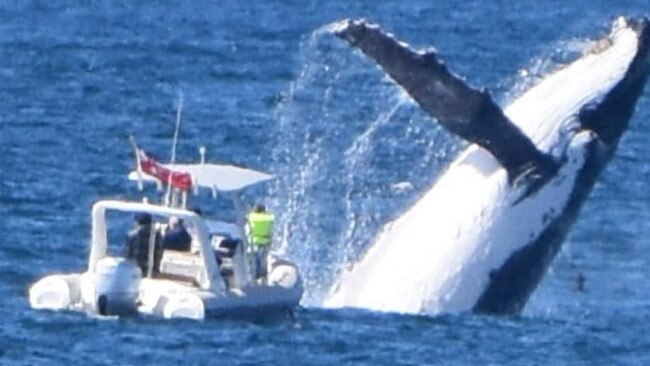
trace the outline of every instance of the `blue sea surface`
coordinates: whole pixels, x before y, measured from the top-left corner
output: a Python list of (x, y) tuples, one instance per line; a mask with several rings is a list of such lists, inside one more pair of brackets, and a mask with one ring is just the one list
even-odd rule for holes
[[(475, 86), (488, 88), (500, 104), (505, 105), (526, 85), (575, 53), (576, 45), (606, 34), (615, 16), (648, 16), (650, 2), (636, 0), (514, 1), (440, 0), (374, 1), (190, 1), (33, 1), (0, 1), (0, 292), (0, 365), (288, 365), (432, 365), (649, 365), (650, 343), (646, 333), (650, 316), (650, 257), (647, 238), (650, 231), (650, 143), (650, 91), (646, 90), (616, 155), (601, 178), (552, 267), (520, 316), (503, 317), (463, 314), (431, 317), (321, 308), (322, 301), (340, 270), (354, 262), (373, 241), (381, 227), (418, 199), (464, 143), (437, 126), (368, 60), (329, 32), (331, 23), (346, 18), (368, 18), (416, 47), (435, 47), (449, 68)], [(25, 293), (31, 283), (49, 273), (80, 272), (87, 266), (91, 204), (103, 198), (138, 199), (143, 195), (125, 178), (134, 165), (129, 135), (164, 161), (170, 158), (176, 112), (181, 94), (183, 105), (177, 160), (184, 162), (199, 161), (198, 146), (206, 146), (209, 161), (236, 164), (275, 173), (277, 180), (244, 196), (249, 204), (264, 196), (278, 218), (275, 246), (300, 265), (307, 289), (295, 319), (174, 321), (150, 318), (102, 319), (79, 313), (31, 310)], [(233, 219), (227, 201), (206, 194), (191, 198), (210, 215)], [(586, 279), (586, 291), (575, 292), (575, 280), (581, 273)], [(143, 193), (152, 199), (158, 196), (154, 190)]]

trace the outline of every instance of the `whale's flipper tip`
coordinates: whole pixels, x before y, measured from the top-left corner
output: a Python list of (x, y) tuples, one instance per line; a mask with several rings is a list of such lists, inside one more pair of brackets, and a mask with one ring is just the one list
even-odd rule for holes
[(362, 32), (369, 27), (373, 27), (378, 28), (378, 25), (373, 25), (364, 19), (358, 19), (356, 20), (348, 18), (337, 22), (333, 23), (332, 28), (332, 32), (337, 36), (348, 41), (352, 42), (355, 38), (355, 34)]
[(349, 26), (349, 24), (352, 20), (348, 18), (341, 20), (333, 23), (328, 26), (329, 31), (335, 35), (341, 37)]

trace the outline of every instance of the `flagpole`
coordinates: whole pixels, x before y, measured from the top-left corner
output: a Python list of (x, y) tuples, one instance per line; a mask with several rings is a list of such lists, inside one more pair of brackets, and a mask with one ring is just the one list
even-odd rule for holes
[(174, 163), (175, 162), (176, 154), (176, 149), (179, 132), (180, 129), (181, 115), (183, 104), (183, 94), (181, 90), (179, 98), (179, 102), (177, 110), (176, 121), (175, 133), (174, 133), (172, 149), (171, 159), (170, 163)]
[[(170, 164), (172, 164), (175, 162), (176, 154), (176, 149), (180, 127), (183, 102), (183, 94), (181, 90), (179, 97), (179, 101), (177, 109), (175, 130), (173, 140), (171, 157)], [(166, 206), (172, 206), (172, 184), (171, 184), (173, 172), (170, 172), (167, 184), (168, 184), (165, 202)]]
[(132, 134), (129, 138), (129, 139), (134, 151), (136, 160), (136, 170), (138, 177), (138, 187), (139, 191), (142, 191), (144, 187), (143, 186), (142, 172), (140, 155), (139, 150), (137, 144), (133, 135)]

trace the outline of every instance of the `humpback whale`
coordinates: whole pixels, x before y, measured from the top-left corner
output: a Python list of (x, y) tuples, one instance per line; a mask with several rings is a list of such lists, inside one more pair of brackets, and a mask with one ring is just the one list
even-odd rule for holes
[(327, 307), (356, 307), (382, 311), (431, 315), (472, 311), (493, 314), (518, 314), (546, 272), (601, 173), (614, 154), (644, 89), (650, 68), (650, 27), (647, 19), (621, 19), (614, 20), (610, 33), (596, 42), (578, 59), (552, 72), (502, 109), (492, 99), (487, 91), (475, 89), (448, 70), (433, 50), (417, 51), (366, 20), (345, 20), (335, 24), (334, 33), (375, 61), (421, 108), (446, 129), (470, 143), (411, 208), (384, 226), (373, 244), (353, 267), (342, 272), (323, 303)]

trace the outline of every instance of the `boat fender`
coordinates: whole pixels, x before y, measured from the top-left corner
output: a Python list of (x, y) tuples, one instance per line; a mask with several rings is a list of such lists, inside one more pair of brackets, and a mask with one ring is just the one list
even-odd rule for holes
[(163, 312), (166, 305), (169, 300), (168, 297), (158, 292), (143, 292), (139, 298), (138, 303), (138, 311), (142, 313), (151, 314), (162, 315)]
[(61, 310), (69, 308), (71, 304), (71, 299), (70, 288), (67, 282), (60, 275), (52, 275), (44, 278), (35, 283), (29, 290), (29, 299), (31, 307), (35, 309), (40, 309)]
[(61, 277), (68, 285), (70, 296), (70, 307), (74, 307), (75, 305), (79, 305), (81, 302), (81, 289), (80, 291), (81, 275), (76, 273), (72, 274), (62, 275)]
[(180, 294), (169, 297), (168, 301), (164, 308), (163, 315), (165, 319), (179, 318), (201, 320), (205, 318), (205, 310), (203, 302), (199, 297), (193, 294)]
[(297, 269), (291, 264), (287, 262), (283, 262), (281, 263), (275, 263), (272, 267), (270, 272), (268, 276), (268, 284), (272, 286), (280, 286), (286, 288), (293, 288), (299, 281)]

